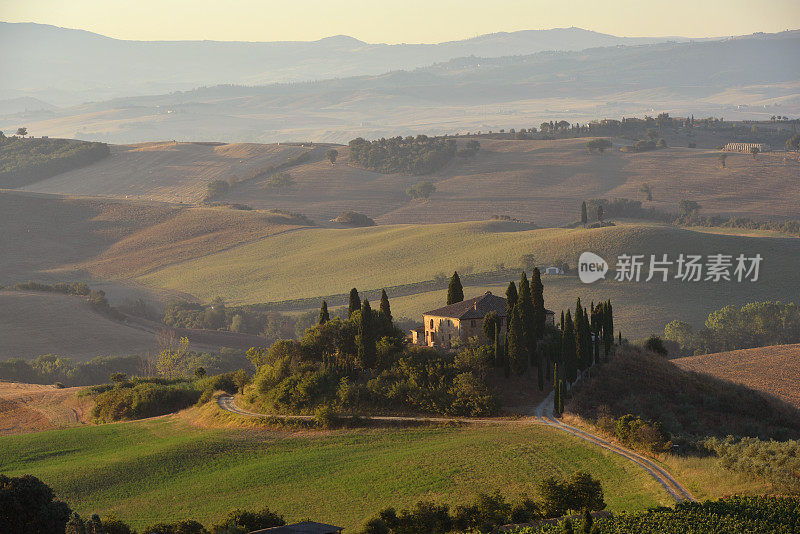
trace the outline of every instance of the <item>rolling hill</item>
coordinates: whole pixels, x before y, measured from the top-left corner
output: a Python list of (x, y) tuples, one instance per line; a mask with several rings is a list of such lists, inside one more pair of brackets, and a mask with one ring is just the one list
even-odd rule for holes
[[(457, 158), (441, 170), (425, 176), (385, 175), (349, 165), (347, 147), (336, 146), (340, 156), (333, 166), (324, 157), (327, 145), (291, 145), (163, 143), (111, 146), (112, 155), (101, 161), (22, 188), (31, 192), (190, 203), (203, 199), (210, 180), (243, 180), (217, 200), (248, 205), (258, 209), (280, 209), (303, 213), (322, 225), (346, 209), (365, 213), (380, 224), (457, 222), (486, 219), (498, 214), (544, 226), (565, 225), (578, 219), (580, 202), (593, 197), (644, 199), (639, 187), (649, 184), (654, 200), (643, 204), (663, 211), (676, 212), (679, 200), (688, 199), (701, 203), (701, 214), (757, 218), (800, 218), (800, 193), (796, 185), (800, 162), (777, 152), (760, 154), (757, 159), (745, 154), (729, 154), (725, 169), (720, 166), (717, 150), (680, 148), (696, 140), (709, 147), (726, 142), (722, 135), (665, 131), (665, 137), (672, 148), (640, 153), (609, 151), (602, 155), (588, 153), (585, 138), (554, 140), (519, 140), (480, 138), (481, 149), (473, 158)], [(278, 190), (264, 188), (266, 176), (252, 179), (258, 172), (291, 160), (302, 153), (311, 159), (286, 168), (296, 185)], [(411, 201), (404, 191), (418, 181), (432, 181), (438, 190), (427, 200)], [(631, 143), (618, 138), (617, 145)]]
[(44, 354), (55, 354), (72, 357), (78, 360), (87, 360), (99, 356), (138, 354), (157, 351), (157, 343), (154, 334), (130, 327), (106, 317), (92, 310), (88, 304), (80, 298), (57, 294), (13, 291), (0, 291), (0, 339), (4, 340), (0, 346), (0, 359), (15, 358), (29, 359)]
[(111, 146), (111, 156), (90, 166), (66, 172), (23, 188), (24, 191), (86, 196), (96, 196), (181, 203), (198, 203), (206, 197), (208, 184), (216, 180), (229, 181), (247, 179), (264, 169), (283, 163), (288, 159), (301, 153), (310, 151), (299, 146), (285, 145), (151, 142), (134, 145)]
[(199, 257), (272, 234), (306, 226), (307, 222), (286, 214), (215, 207), (193, 207), (162, 203), (54, 196), (0, 190), (0, 220), (5, 231), (0, 234), (0, 245), (7, 253), (0, 257), (0, 275), (5, 285), (32, 279), (54, 281), (93, 281), (95, 271), (100, 282), (110, 278), (117, 279), (180, 261)]
[[(381, 224), (454, 222), (488, 219), (496, 214), (505, 215), (542, 226), (564, 225), (578, 220), (581, 201), (591, 198), (628, 198), (644, 200), (639, 189), (644, 182), (650, 186), (654, 200), (644, 206), (675, 213), (680, 199), (692, 199), (702, 204), (701, 214), (759, 218), (783, 217), (800, 218), (800, 196), (795, 179), (800, 171), (800, 161), (784, 160), (782, 154), (763, 153), (756, 159), (744, 154), (730, 154), (723, 170), (715, 150), (673, 148), (641, 153), (608, 152), (602, 155), (589, 153), (586, 148), (587, 138), (548, 141), (481, 139), (481, 150), (472, 159), (457, 158), (442, 170), (426, 176), (385, 175), (347, 165), (347, 147), (337, 147), (340, 155), (335, 166), (325, 160), (299, 165), (289, 171), (296, 183), (296, 187), (276, 193), (265, 189), (262, 180), (254, 180), (233, 189), (225, 198), (233, 202), (243, 202), (258, 208), (279, 208), (302, 212), (318, 221), (327, 221), (348, 208), (364, 213)], [(427, 200), (412, 201), (403, 193), (408, 186), (419, 181), (432, 181), (438, 190)], [(685, 147), (690, 139), (676, 134), (667, 142)], [(620, 144), (630, 141), (616, 140)]]
[[(591, 229), (537, 229), (530, 224), (492, 221), (482, 222), (421, 225), (390, 225), (353, 229), (312, 228), (272, 236), (194, 260), (166, 267), (137, 278), (146, 285), (191, 293), (207, 301), (219, 295), (234, 304), (255, 303), (346, 293), (352, 287), (366, 290), (445, 277), (454, 271), (479, 273), (504, 268), (521, 268), (523, 254), (532, 254), (539, 264), (548, 264), (559, 257), (574, 266), (579, 253), (590, 249), (608, 260), (613, 265), (618, 254), (668, 254), (674, 259), (679, 254), (738, 253), (763, 255), (761, 276), (757, 282), (716, 284), (709, 282), (619, 282), (608, 280), (586, 287), (573, 276), (548, 278), (545, 283), (547, 303), (557, 310), (573, 304), (578, 294), (586, 300), (615, 299), (617, 314), (624, 314), (618, 325), (631, 339), (663, 331), (664, 324), (677, 318), (701, 325), (708, 313), (722, 306), (758, 300), (784, 299), (799, 289), (794, 267), (800, 255), (800, 241), (793, 238), (759, 238), (714, 234), (657, 226), (629, 225)], [(430, 297), (403, 297), (399, 308), (412, 317), (434, 306), (438, 293), (427, 293)], [(504, 293), (506, 282), (491, 287), (493, 292)]]
[[(796, 116), (800, 110), (798, 95), (800, 73), (793, 59), (800, 40), (797, 30), (775, 34), (759, 34), (720, 41), (611, 46), (575, 51), (543, 51), (536, 54), (500, 57), (459, 57), (420, 69), (387, 71), (382, 67), (379, 74), (266, 85), (220, 85), (149, 96), (130, 97), (77, 105), (71, 108), (0, 119), (0, 129), (11, 130), (24, 124), (32, 134), (126, 143), (149, 141), (157, 131), (162, 138), (201, 141), (269, 142), (313, 139), (320, 142), (345, 142), (357, 136), (369, 138), (420, 133), (435, 134), (537, 126), (544, 120), (590, 121), (599, 117), (638, 116), (666, 111), (676, 114), (693, 113), (699, 117), (722, 116), (727, 120), (765, 118), (776, 114)], [(230, 77), (219, 83), (229, 84), (235, 78)]]
[(91, 397), (79, 397), (78, 392), (83, 388), (58, 388), (54, 386), (18, 383), (0, 381), (0, 436), (4, 435), (83, 425), (87, 423), (93, 403)]
[[(86, 31), (29, 23), (0, 23), (0, 48), (9, 51), (2, 59), (4, 76), (0, 86), (4, 93), (16, 96), (39, 96), (55, 103), (77, 103), (112, 97), (167, 92), (217, 84), (262, 84), (276, 82), (292, 82), (368, 74), (380, 74), (391, 70), (415, 68), (464, 56), (491, 57), (516, 54), (529, 54), (545, 50), (580, 50), (593, 47), (651, 43), (687, 39), (679, 37), (643, 38), (626, 38), (575, 28), (492, 33), (462, 40), (433, 44), (370, 44), (348, 36), (338, 35), (310, 42), (129, 41), (110, 38)], [(57, 88), (52, 85), (54, 79), (61, 80)]]
[[(606, 500), (611, 510), (637, 510), (668, 503), (671, 498), (647, 473), (623, 457), (585, 444), (568, 434), (540, 425), (503, 425), (477, 428), (433, 427), (386, 429), (360, 429), (335, 432), (288, 433), (251, 430), (197, 428), (181, 414), (153, 420), (0, 437), (0, 471), (11, 477), (33, 472), (82, 515), (112, 512), (138, 529), (155, 522), (193, 518), (208, 525), (218, 521), (232, 508), (261, 509), (266, 506), (296, 521), (311, 516), (357, 531), (376, 512), (389, 506), (408, 507), (422, 499), (455, 505), (467, 501), (480, 492), (500, 491), (512, 499), (524, 493), (534, 496), (538, 481), (548, 476), (566, 477), (581, 469), (602, 480)], [(205, 499), (210, 486), (225, 499)]]
[(800, 391), (797, 386), (800, 382), (800, 345), (780, 345), (679, 358), (671, 361), (682, 368), (711, 375), (726, 380), (742, 384), (754, 389), (773, 395), (794, 406), (800, 408)]

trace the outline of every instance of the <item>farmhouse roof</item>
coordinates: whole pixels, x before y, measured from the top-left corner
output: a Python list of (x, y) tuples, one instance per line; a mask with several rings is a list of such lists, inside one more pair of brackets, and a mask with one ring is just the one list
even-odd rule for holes
[[(434, 310), (426, 312), (422, 315), (463, 319), (475, 319), (485, 317), (488, 313), (493, 311), (502, 317), (506, 316), (507, 299), (493, 295), (489, 290), (482, 295)], [(551, 310), (546, 310), (546, 313), (553, 314)]]
[(326, 524), (310, 521), (304, 521), (299, 523), (269, 528), (250, 532), (249, 534), (335, 534), (340, 534), (344, 528)]

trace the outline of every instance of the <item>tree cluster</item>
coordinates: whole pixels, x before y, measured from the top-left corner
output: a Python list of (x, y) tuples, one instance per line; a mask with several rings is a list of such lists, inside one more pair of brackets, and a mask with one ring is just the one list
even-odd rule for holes
[(36, 139), (0, 138), (0, 188), (16, 188), (49, 178), (58, 174), (88, 165), (107, 157), (111, 152), (106, 143), (94, 143), (62, 139)]
[(788, 344), (800, 342), (800, 308), (793, 303), (785, 303), (777, 301), (750, 302), (741, 307), (730, 305), (709, 314), (703, 328), (696, 331), (687, 323), (676, 320), (665, 326), (664, 336), (666, 340), (677, 343), (681, 351), (690, 354), (702, 354), (774, 345)]
[(444, 353), (425, 347), (409, 346), (404, 343), (405, 334), (393, 324), (389, 301), (383, 291), (378, 311), (374, 310), (367, 299), (362, 300), (355, 288), (351, 291), (348, 319), (325, 317), (326, 305), (320, 310), (318, 325), (307, 330), (300, 340), (279, 340), (266, 351), (254, 351), (253, 362), (257, 369), (253, 391), (253, 400), (271, 410), (311, 413), (323, 407), (349, 412), (375, 411), (390, 408), (401, 411), (459, 415), (488, 415), (495, 412), (498, 405), (485, 380), (491, 356), (482, 346), (467, 344), (458, 354)]
[(414, 175), (422, 175), (431, 173), (441, 168), (452, 160), (456, 153), (456, 140), (442, 137), (430, 137), (423, 135), (418, 136), (383, 138), (371, 141), (365, 141), (362, 137), (349, 141), (349, 163), (382, 173), (398, 173)]
[(606, 507), (600, 482), (584, 472), (576, 472), (568, 480), (562, 481), (551, 477), (543, 481), (538, 487), (542, 502), (536, 502), (524, 495), (516, 502), (508, 502), (499, 492), (492, 494), (479, 494), (473, 503), (456, 506), (451, 512), (449, 506), (421, 500), (414, 507), (397, 512), (394, 508), (387, 508), (366, 523), (360, 534), (442, 534), (467, 532), (480, 533), (490, 533), (501, 525), (526, 523), (546, 518), (560, 517), (569, 511), (590, 511), (601, 510)]

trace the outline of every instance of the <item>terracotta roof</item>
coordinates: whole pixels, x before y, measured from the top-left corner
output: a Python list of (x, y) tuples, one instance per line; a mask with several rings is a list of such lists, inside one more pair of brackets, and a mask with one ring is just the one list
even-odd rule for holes
[[(476, 319), (485, 317), (489, 312), (494, 311), (501, 317), (506, 317), (506, 313), (507, 299), (493, 295), (489, 290), (485, 294), (431, 311), (425, 312), (424, 315), (462, 319)], [(546, 309), (546, 314), (550, 314), (554, 315), (554, 312)]]
[(249, 534), (300, 534), (336, 534), (341, 532), (344, 528), (311, 521), (305, 521), (303, 522), (253, 531), (252, 530)]
[(506, 317), (506, 299), (501, 297), (496, 296), (487, 291), (486, 293), (477, 297), (450, 305), (424, 313), (426, 315), (464, 319), (482, 318), (491, 311), (495, 311), (500, 317)]

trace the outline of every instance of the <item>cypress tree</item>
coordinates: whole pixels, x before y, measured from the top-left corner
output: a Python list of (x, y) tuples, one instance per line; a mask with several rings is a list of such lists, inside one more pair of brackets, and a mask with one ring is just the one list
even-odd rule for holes
[(528, 356), (526, 343), (520, 310), (520, 306), (516, 305), (512, 311), (507, 337), (508, 348), (507, 351), (507, 358), (511, 369), (517, 374), (521, 374), (526, 370)]
[(554, 403), (553, 410), (554, 414), (558, 414), (559, 396), (559, 380), (558, 371), (559, 373), (558, 363), (553, 363), (553, 381)]
[(324, 299), (322, 303), (319, 316), (318, 325), (322, 325), (326, 323), (330, 320), (327, 303)]
[(86, 525), (87, 529), (87, 534), (105, 534), (100, 518), (97, 514), (93, 514), (89, 523)]
[(361, 310), (358, 332), (358, 357), (364, 369), (370, 369), (374, 368), (376, 357), (376, 345), (374, 336), (373, 317), (372, 310), (368, 300), (364, 299)]
[(564, 410), (564, 399), (566, 388), (565, 381), (561, 378), (558, 383), (558, 392), (559, 390), (558, 399), (558, 415), (559, 417), (563, 414)]
[(530, 286), (534, 310), (535, 333), (537, 340), (541, 340), (544, 336), (546, 321), (546, 312), (544, 304), (543, 291), (543, 285), (541, 279), (541, 272), (536, 266), (533, 270)]
[(455, 303), (462, 302), (464, 299), (463, 289), (458, 273), (454, 271), (449, 283), (447, 297), (447, 306)]
[(575, 332), (577, 367), (582, 370), (587, 367), (587, 363), (586, 358), (589, 353), (586, 345), (585, 328), (585, 322), (584, 311), (581, 305), (580, 297), (576, 302), (575, 320), (574, 324)]
[(393, 320), (391, 312), (389, 300), (384, 288), (382, 290), (379, 310), (391, 326)]
[(361, 301), (358, 292), (356, 288), (352, 288), (350, 292), (349, 299), (349, 304), (348, 317), (351, 317), (353, 313), (361, 308)]
[(526, 367), (530, 364), (535, 364), (534, 359), (536, 355), (535, 316), (530, 286), (525, 272), (523, 270), (519, 285), (519, 295), (518, 304), (522, 327), (523, 342), (526, 348), (526, 353), (528, 357), (528, 361), (526, 361)]
[(565, 319), (565, 327), (562, 333), (562, 360), (564, 367), (564, 378), (567, 383), (573, 383), (577, 378), (577, 365), (576, 341), (575, 330), (570, 311), (568, 309)]
[(76, 512), (72, 512), (69, 520), (65, 526), (65, 534), (86, 534), (86, 530), (84, 521), (82, 519)]
[(494, 347), (494, 365), (497, 366), (501, 365), (502, 363), (503, 356), (501, 352), (502, 351), (501, 338), (501, 328), (498, 320), (495, 324)]
[(565, 319), (564, 312), (563, 309), (561, 313), (560, 324), (560, 329), (563, 333), (563, 331), (565, 327)]
[(585, 201), (583, 201), (581, 207), (581, 223), (585, 225), (588, 221), (587, 209), (587, 205)]
[(517, 289), (515, 283), (512, 281), (510, 281), (506, 291), (507, 307), (507, 320), (510, 321), (512, 311), (518, 300), (518, 296)]
[(539, 392), (544, 390), (544, 361), (544, 354), (542, 354), (542, 349), (539, 347), (536, 348), (538, 353), (536, 357), (537, 373), (537, 377)]
[(608, 361), (611, 347), (613, 344), (613, 326), (610, 321), (611, 312), (610, 305), (610, 301), (605, 301), (602, 306), (602, 329), (604, 348), (604, 357), (605, 361)]
[(591, 324), (591, 331), (594, 337), (592, 345), (593, 349), (593, 365), (600, 364), (600, 350), (601, 340), (602, 320), (601, 307), (599, 304), (596, 308), (592, 303)]
[(489, 311), (484, 318), (482, 326), (483, 332), (485, 336), (490, 343), (494, 343), (495, 339), (496, 331), (496, 327), (499, 322), (499, 318), (498, 314), (494, 311)]
[(588, 508), (585, 508), (583, 512), (583, 519), (581, 528), (583, 534), (591, 534), (593, 523), (593, 518)]

